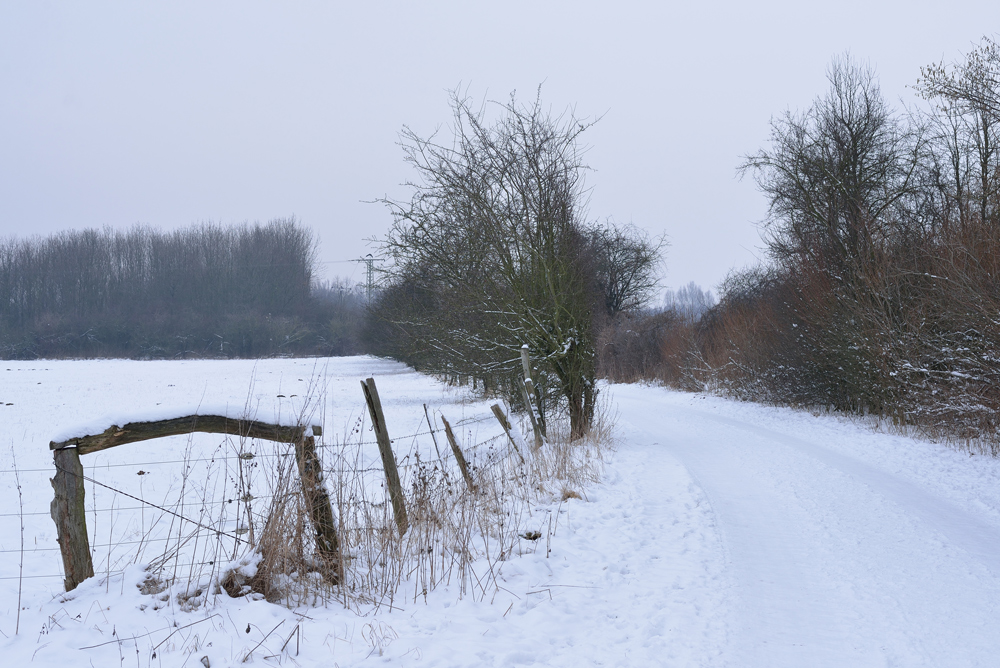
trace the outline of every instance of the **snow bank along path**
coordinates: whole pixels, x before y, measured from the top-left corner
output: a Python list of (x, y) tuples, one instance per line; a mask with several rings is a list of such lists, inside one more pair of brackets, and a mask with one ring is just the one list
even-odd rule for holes
[(727, 596), (718, 664), (749, 666), (946, 666), (998, 665), (1000, 629), (996, 623), (1000, 593), (1000, 500), (997, 463), (904, 438), (872, 433), (845, 420), (668, 392), (658, 388), (622, 386), (614, 388), (627, 440), (635, 447), (645, 443), (651, 458), (672, 458), (688, 471), (707, 500), (724, 552)]

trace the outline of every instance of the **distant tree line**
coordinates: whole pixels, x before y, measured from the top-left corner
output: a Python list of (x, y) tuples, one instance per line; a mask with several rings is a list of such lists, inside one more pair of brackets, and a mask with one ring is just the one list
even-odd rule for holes
[(601, 328), (598, 343), (598, 370), (600, 376), (618, 382), (632, 382), (654, 379), (665, 380), (676, 384), (675, 378), (683, 375), (689, 348), (696, 344), (693, 334), (701, 319), (716, 303), (712, 291), (703, 289), (692, 281), (676, 289), (666, 289), (662, 305), (624, 311), (614, 318), (607, 320)]
[(232, 226), (205, 224), (166, 233), (141, 225), (125, 231), (109, 229), (62, 232), (48, 237), (13, 238), (0, 242), (0, 357), (9, 358), (121, 356), (139, 358), (208, 357), (252, 357), (299, 354), (349, 354), (358, 352), (364, 301), (332, 285), (314, 283), (316, 243), (312, 233), (293, 219)]
[(716, 388), (744, 398), (787, 404), (828, 406), (843, 411), (877, 414), (939, 434), (997, 442), (1000, 423), (1000, 44), (986, 37), (963, 60), (924, 67), (915, 88), (931, 103), (927, 111), (897, 111), (884, 99), (872, 70), (846, 58), (834, 60), (828, 71), (829, 91), (804, 112), (789, 112), (773, 120), (769, 145), (743, 159), (742, 173), (752, 177), (770, 204), (763, 230), (770, 261), (765, 265), (732, 273), (721, 286), (721, 301), (696, 321), (676, 317), (660, 329), (644, 375), (689, 388)]

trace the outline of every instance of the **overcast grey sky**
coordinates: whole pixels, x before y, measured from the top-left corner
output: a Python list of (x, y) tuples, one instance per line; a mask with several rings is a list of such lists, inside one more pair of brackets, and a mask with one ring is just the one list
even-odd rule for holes
[(363, 239), (383, 234), (390, 220), (383, 207), (362, 202), (385, 195), (404, 196), (401, 184), (409, 175), (396, 140), (403, 123), (424, 134), (449, 120), (446, 91), (462, 83), (473, 97), (503, 100), (514, 89), (527, 101), (543, 81), (543, 100), (556, 112), (573, 105), (579, 116), (604, 116), (585, 136), (589, 151), (590, 216), (634, 224), (670, 238), (663, 286), (676, 287), (692, 280), (713, 288), (731, 267), (754, 263), (760, 244), (756, 225), (766, 206), (749, 179), (741, 182), (734, 171), (742, 156), (765, 144), (772, 115), (806, 106), (827, 88), (823, 73), (832, 56), (847, 52), (876, 66), (886, 97), (917, 104), (911, 90), (921, 65), (957, 58), (984, 34), (1000, 30), (1000, 5), (994, 1), (904, 2), (525, 2), (91, 2), (5, 2), (0, 5), (0, 236), (42, 234), (73, 228), (147, 224), (170, 229), (208, 220), (227, 223), (295, 215), (319, 234), (325, 277), (363, 275), (345, 260), (370, 252)]

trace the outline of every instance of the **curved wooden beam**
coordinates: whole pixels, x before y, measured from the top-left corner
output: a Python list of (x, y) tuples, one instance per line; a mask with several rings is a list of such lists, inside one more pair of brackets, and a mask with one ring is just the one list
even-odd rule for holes
[(284, 426), (251, 420), (245, 420), (216, 415), (192, 415), (164, 420), (128, 423), (122, 426), (113, 425), (100, 434), (80, 436), (59, 442), (50, 442), (50, 450), (57, 450), (75, 446), (80, 455), (96, 452), (120, 445), (162, 437), (200, 432), (226, 434), (243, 437), (289, 443), (298, 443), (304, 438), (305, 428), (301, 426)]

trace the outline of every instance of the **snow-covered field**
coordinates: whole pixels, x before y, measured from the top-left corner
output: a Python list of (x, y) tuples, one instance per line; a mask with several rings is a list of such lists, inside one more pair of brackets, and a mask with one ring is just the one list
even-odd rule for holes
[[(143, 579), (138, 565), (117, 576), (94, 578), (66, 597), (58, 575), (62, 567), (47, 506), (51, 498), (49, 439), (110, 415), (130, 415), (171, 406), (226, 405), (299, 415), (305, 396), (323, 394), (323, 401), (307, 410), (330, 434), (350, 429), (364, 408), (358, 379), (375, 375), (391, 432), (402, 435), (420, 432), (424, 402), (456, 420), (487, 414), (488, 406), (393, 363), (367, 357), (329, 360), (206, 361), (190, 362), (62, 361), (0, 363), (0, 626), (5, 664), (178, 666), (227, 665), (382, 665), (475, 666), (538, 665), (713, 666), (994, 666), (1000, 653), (1000, 463), (928, 443), (874, 432), (841, 418), (757, 406), (644, 386), (610, 386), (602, 390), (618, 413), (618, 443), (601, 484), (587, 489), (584, 500), (540, 502), (537, 517), (556, 517), (549, 555), (542, 539), (501, 564), (500, 587), (486, 601), (460, 596), (456, 587), (440, 587), (427, 597), (362, 614), (337, 606), (291, 610), (259, 600), (220, 598), (191, 612), (154, 604), (134, 586)], [(140, 465), (147, 491), (171, 474), (168, 465), (148, 466), (150, 451), (182, 453), (186, 438), (114, 448), (94, 469), (116, 484), (135, 484)], [(11, 450), (17, 457), (24, 503), (24, 572), (19, 633), (15, 636), (21, 537)]]

